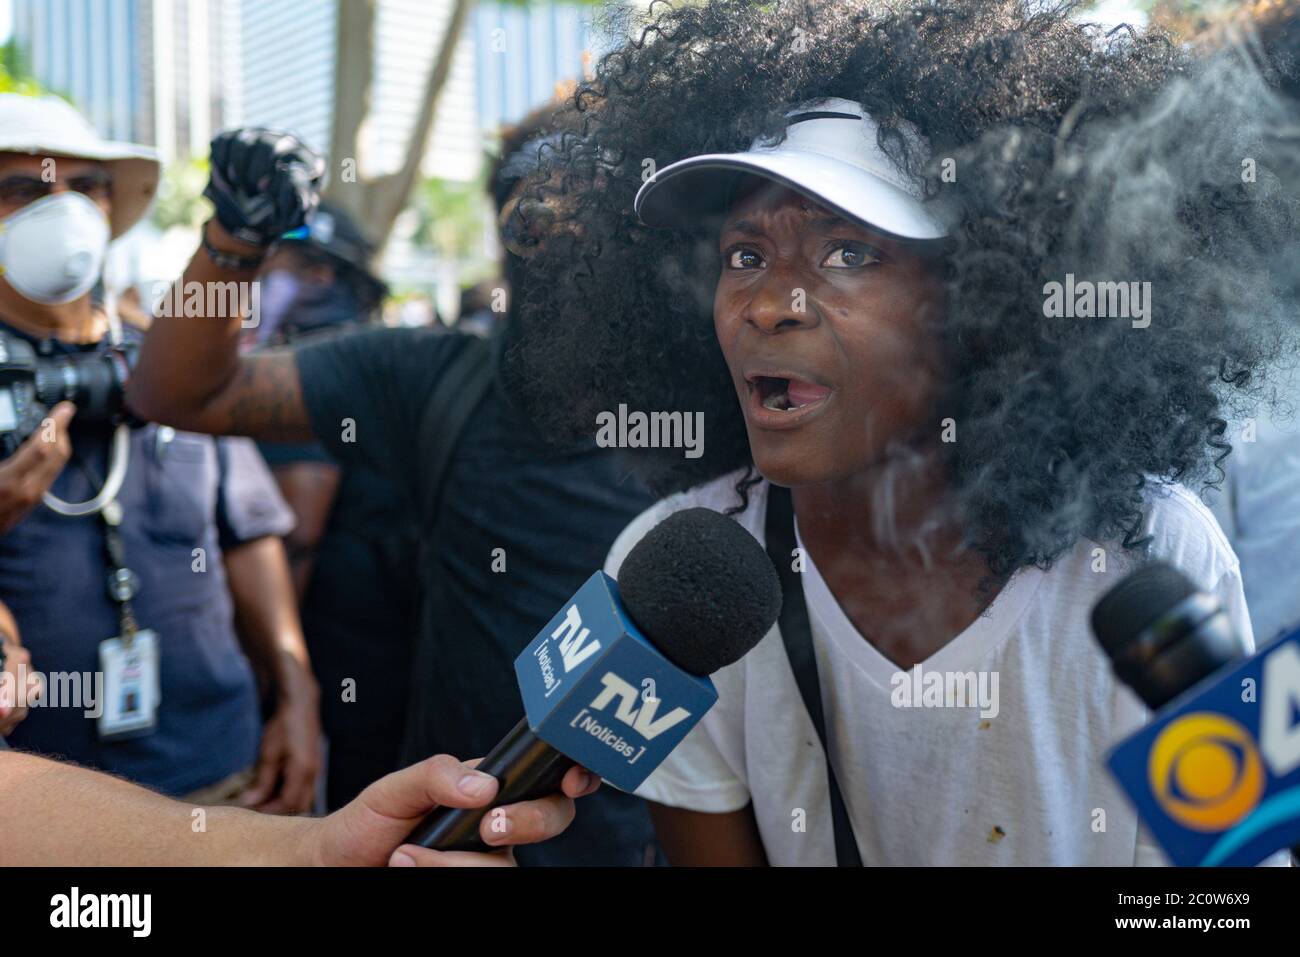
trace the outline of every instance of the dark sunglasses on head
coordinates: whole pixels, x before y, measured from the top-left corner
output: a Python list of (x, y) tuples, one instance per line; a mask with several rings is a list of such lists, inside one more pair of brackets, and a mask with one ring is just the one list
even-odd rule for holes
[[(11, 205), (25, 205), (50, 195), (56, 183), (46, 181), (39, 177), (19, 174), (0, 178), (0, 204)], [(68, 177), (62, 180), (70, 190), (83, 194), (92, 199), (107, 198), (111, 191), (113, 180), (111, 174), (105, 170), (95, 170), (86, 173)]]

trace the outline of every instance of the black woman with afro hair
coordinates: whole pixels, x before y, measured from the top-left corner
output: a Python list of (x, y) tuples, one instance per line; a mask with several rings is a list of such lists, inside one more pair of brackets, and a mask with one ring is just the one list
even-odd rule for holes
[(721, 700), (643, 787), (672, 863), (885, 864), (890, 865), (1133, 865), (1163, 860), (1104, 767), (1106, 750), (1145, 721), (1146, 711), (1113, 677), (1087, 626), (1096, 599), (1143, 560), (1167, 560), (1220, 600), (1247, 641), (1251, 634), (1236, 557), (1198, 496), (1232, 448), (1225, 422), (1271, 396), (1270, 370), (1293, 349), (1297, 215), (1294, 165), (1271, 132), (1297, 124), (1245, 44), (1207, 61), (1154, 32), (1093, 26), (1070, 4), (983, 2), (889, 3), (714, 1), (658, 5), (569, 100), (565, 142), (546, 158), (531, 187), (535, 247), (507, 371), (549, 433), (595, 435), (613, 410), (704, 414), (703, 451), (661, 446), (628, 452), (666, 497), (626, 529), (606, 565), (614, 576), (633, 542), (674, 510), (701, 505), (729, 513), (796, 573), (824, 711), (825, 737), (815, 730), (784, 645), (787, 615), (749, 656), (714, 676)]

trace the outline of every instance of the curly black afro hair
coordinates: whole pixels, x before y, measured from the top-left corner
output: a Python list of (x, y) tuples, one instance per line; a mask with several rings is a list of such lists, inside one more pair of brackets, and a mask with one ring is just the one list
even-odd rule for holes
[[(680, 450), (640, 450), (636, 459), (653, 486), (666, 493), (752, 466), (741, 410), (712, 329), (712, 298), (719, 267), (714, 237), (701, 230), (656, 230), (639, 225), (631, 206), (646, 171), (698, 153), (745, 150), (757, 135), (779, 136), (789, 107), (824, 96), (858, 101), (881, 125), (880, 146), (958, 211), (944, 263), (949, 306), (941, 328), (949, 373), (936, 406), (957, 422), (957, 441), (946, 446), (954, 506), (968, 541), (1000, 576), (1030, 563), (1045, 567), (1082, 537), (1137, 543), (1149, 478), (1214, 483), (1230, 447), (1226, 423), (1266, 394), (1267, 370), (1290, 349), (1298, 223), (1294, 170), (1271, 134), (1295, 122), (1291, 103), (1276, 95), (1241, 47), (1210, 57), (1183, 50), (1162, 35), (1081, 23), (1072, 5), (997, 1), (920, 3), (710, 1), (702, 4), (656, 4), (631, 41), (607, 55), (565, 106), (576, 133), (548, 157), (533, 186), (539, 247), (527, 270), (507, 372), (539, 423), (556, 436), (592, 435), (602, 409), (704, 410), (707, 440), (703, 457), (686, 460)], [(1080, 279), (1151, 282), (1151, 325), (1138, 329), (1125, 319), (1045, 319), (1044, 285), (1069, 273)], [(893, 127), (909, 120), (929, 139), (932, 158), (924, 167)], [(940, 176), (945, 158), (957, 175), (952, 183)]]

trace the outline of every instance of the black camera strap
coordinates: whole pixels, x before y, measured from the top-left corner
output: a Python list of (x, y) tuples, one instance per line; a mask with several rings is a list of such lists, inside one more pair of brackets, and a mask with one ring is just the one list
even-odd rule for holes
[(863, 865), (845, 802), (839, 787), (831, 758), (816, 660), (801, 574), (793, 569), (792, 558), (796, 545), (793, 503), (789, 489), (769, 484), (765, 524), (766, 548), (780, 579), (783, 595), (779, 626), (786, 652), (803, 701), (818, 735), (825, 758), (837, 867), (859, 867)]

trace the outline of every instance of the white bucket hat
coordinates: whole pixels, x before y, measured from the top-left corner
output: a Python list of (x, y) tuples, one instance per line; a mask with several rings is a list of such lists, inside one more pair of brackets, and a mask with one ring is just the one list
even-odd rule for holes
[[(925, 203), (920, 185), (904, 174), (877, 144), (878, 124), (855, 102), (838, 97), (807, 102), (788, 113), (787, 135), (779, 144), (756, 139), (747, 152), (704, 154), (684, 159), (661, 169), (640, 187), (633, 205), (638, 216), (648, 226), (684, 226), (725, 211), (740, 177), (751, 173), (782, 184), (816, 200), (841, 215), (905, 239), (938, 239), (948, 234), (940, 211), (933, 202)], [(913, 126), (900, 124), (899, 129), (921, 164), (928, 158), (928, 147)]]
[(102, 140), (92, 126), (76, 109), (63, 100), (52, 96), (34, 97), (0, 93), (0, 153), (17, 153), (60, 156), (102, 161), (109, 165), (113, 178), (110, 224), (112, 239), (118, 238), (143, 216), (156, 192), (160, 175), (160, 163), (154, 150), (145, 146)]

